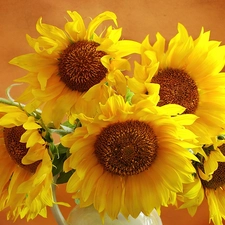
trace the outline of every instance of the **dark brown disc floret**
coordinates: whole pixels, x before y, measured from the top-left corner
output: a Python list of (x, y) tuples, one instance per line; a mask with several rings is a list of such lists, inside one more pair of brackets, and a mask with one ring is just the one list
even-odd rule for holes
[[(216, 189), (221, 187), (225, 185), (225, 162), (218, 162), (218, 166), (217, 170), (213, 173), (212, 178), (212, 179), (208, 181), (202, 180), (202, 184), (204, 188), (211, 189), (217, 190)], [(219, 148), (223, 155), (225, 155), (225, 144), (219, 146)]]
[(30, 173), (35, 173), (36, 170), (41, 161), (39, 160), (31, 164), (25, 165), (21, 162), (23, 157), (27, 154), (28, 150), (26, 147), (26, 143), (21, 143), (20, 141), (21, 137), (25, 131), (25, 129), (21, 126), (15, 126), (17, 127), (8, 128), (4, 128), (3, 132), (4, 136), (4, 140), (7, 152), (15, 163), (26, 170), (32, 172)]
[(159, 70), (158, 74), (152, 78), (152, 83), (158, 83), (160, 86), (160, 90), (159, 94), (160, 96), (160, 100), (158, 105), (161, 106), (167, 104), (178, 104), (186, 108), (185, 112), (183, 113), (192, 113), (194, 114), (198, 106), (199, 100), (198, 88), (195, 82), (190, 76), (190, 75), (183, 70), (180, 69), (169, 68), (165, 69)]
[(157, 156), (158, 145), (157, 138), (153, 130), (149, 124), (145, 122), (134, 120), (128, 120), (128, 121), (111, 124), (104, 128), (97, 137), (94, 147), (94, 151), (97, 158), (99, 162), (103, 167), (107, 171), (113, 174), (124, 176), (135, 175), (149, 169), (152, 164)]
[(108, 70), (101, 64), (101, 59), (106, 53), (102, 51), (98, 51), (97, 48), (100, 45), (97, 43), (92, 41), (88, 41), (82, 40), (84, 41), (79, 41), (72, 44), (65, 49), (60, 55), (58, 66), (58, 72), (62, 82), (72, 91), (77, 91), (81, 93), (88, 91), (91, 87), (101, 82), (106, 76)]

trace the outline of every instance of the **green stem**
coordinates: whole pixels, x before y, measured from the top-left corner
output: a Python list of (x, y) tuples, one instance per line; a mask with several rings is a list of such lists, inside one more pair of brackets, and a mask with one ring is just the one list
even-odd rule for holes
[(14, 102), (14, 101), (3, 98), (0, 98), (0, 103), (1, 103), (14, 106), (19, 106), (23, 107), (24, 105), (17, 102)]
[[(51, 209), (54, 217), (58, 225), (68, 225), (68, 224), (61, 212), (61, 209), (60, 211), (59, 207), (57, 203), (52, 205), (54, 206)], [(53, 198), (54, 202), (57, 202), (56, 193), (56, 186), (57, 185), (53, 184), (52, 187)], [(56, 183), (56, 177), (54, 177), (54, 183)]]

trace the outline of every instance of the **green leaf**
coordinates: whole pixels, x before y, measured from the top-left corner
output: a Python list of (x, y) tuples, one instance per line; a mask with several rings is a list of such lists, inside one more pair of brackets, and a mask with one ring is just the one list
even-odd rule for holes
[(44, 135), (44, 139), (47, 140), (45, 141), (49, 143), (53, 142), (53, 140), (50, 132), (46, 131), (42, 131), (42, 134), (46, 134)]
[(61, 154), (59, 155), (67, 153), (69, 150), (69, 148), (65, 147), (60, 143), (57, 147), (58, 149), (58, 154)]
[(53, 162), (53, 166), (52, 170), (53, 176), (54, 176), (60, 173), (63, 169), (63, 164), (67, 157), (66, 154), (61, 154), (61, 156), (60, 154), (58, 158), (57, 155), (54, 157)]
[(61, 172), (56, 182), (58, 184), (60, 184), (67, 183), (72, 174), (76, 171), (74, 170), (72, 170), (66, 173), (65, 172)]
[(50, 152), (54, 155), (54, 154), (58, 154), (58, 151), (56, 146), (52, 143), (52, 142), (48, 144)]

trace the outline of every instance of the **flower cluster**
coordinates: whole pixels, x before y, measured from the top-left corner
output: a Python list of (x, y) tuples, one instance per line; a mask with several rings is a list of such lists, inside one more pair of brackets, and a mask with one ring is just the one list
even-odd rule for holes
[[(202, 29), (197, 39), (190, 36), (182, 24), (178, 24), (178, 33), (167, 43), (163, 35), (156, 33), (156, 42), (151, 45), (148, 34), (142, 43), (131, 40), (122, 39), (122, 29), (118, 28), (116, 15), (112, 12), (106, 11), (91, 19), (90, 23), (86, 26), (80, 14), (74, 11), (68, 11), (69, 18), (63, 30), (42, 22), (42, 17), (38, 21), (36, 27), (40, 35), (37, 39), (27, 35), (27, 41), (34, 51), (28, 54), (16, 57), (9, 62), (27, 71), (26, 76), (16, 79), (14, 84), (25, 83), (27, 87), (17, 99), (0, 99), (0, 141), (1, 147), (0, 156), (0, 210), (8, 209), (8, 218), (16, 220), (18, 217), (32, 219), (39, 215), (46, 217), (46, 208), (58, 204), (53, 197), (52, 186), (67, 183), (66, 192), (79, 201), (80, 207), (93, 206), (103, 219), (105, 214), (115, 220), (120, 212), (126, 217), (131, 216), (135, 218), (141, 213), (148, 215), (155, 209), (159, 212), (162, 206), (175, 205), (179, 208), (187, 208), (192, 216), (205, 197), (208, 202), (210, 217), (214, 224), (221, 225), (225, 215), (225, 140), (225, 75), (222, 71), (225, 64), (225, 46), (221, 46), (220, 42), (210, 40), (210, 34)], [(107, 27), (98, 33), (99, 27), (106, 20), (112, 21), (112, 25)], [(138, 55), (140, 60), (135, 62), (132, 55)]]

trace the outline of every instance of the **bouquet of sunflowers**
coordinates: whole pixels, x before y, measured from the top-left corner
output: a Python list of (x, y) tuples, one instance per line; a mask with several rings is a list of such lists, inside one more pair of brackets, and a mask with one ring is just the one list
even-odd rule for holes
[[(225, 114), (225, 75), (222, 71), (225, 63), (225, 46), (221, 46), (220, 42), (210, 40), (210, 32), (200, 31), (198, 38), (193, 39), (182, 24), (178, 24), (178, 33), (167, 43), (162, 35), (157, 32), (155, 43), (151, 44), (148, 34), (141, 44), (137, 41), (121, 39), (122, 29), (117, 27), (117, 16), (112, 12), (106, 11), (96, 16), (86, 25), (80, 14), (75, 11), (68, 11), (68, 19), (63, 30), (51, 25), (43, 23), (41, 17), (35, 26), (40, 35), (36, 38), (26, 36), (28, 44), (34, 49), (32, 53), (16, 57), (9, 62), (27, 71), (25, 76), (17, 79), (7, 90), (8, 99), (0, 98), (0, 131), (1, 139), (0, 162), (0, 210), (8, 210), (7, 218), (15, 220), (21, 218), (33, 219), (38, 215), (46, 217), (47, 207), (54, 207), (60, 204), (68, 206), (67, 202), (57, 202), (55, 195), (56, 186), (66, 182), (66, 192), (74, 198), (81, 208), (93, 206), (104, 222), (105, 214), (115, 221), (120, 213), (126, 218), (130, 217), (137, 218), (141, 212), (147, 216), (155, 209), (160, 213), (161, 206), (175, 205), (179, 208), (186, 208), (192, 216), (205, 197), (208, 201), (210, 220), (217, 225), (222, 225), (225, 218), (225, 146), (224, 142)], [(10, 96), (11, 88), (22, 83), (26, 86), (22, 94), (15, 99)], [(106, 20), (110, 20), (112, 24), (101, 30), (99, 26)], [(134, 56), (140, 60), (133, 61)]]

